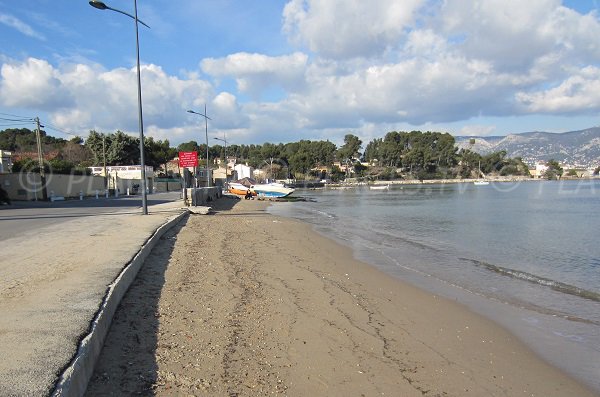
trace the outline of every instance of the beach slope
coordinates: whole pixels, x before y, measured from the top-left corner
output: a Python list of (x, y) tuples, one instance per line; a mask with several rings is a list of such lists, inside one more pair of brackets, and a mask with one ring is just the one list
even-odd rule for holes
[(505, 330), (459, 305), (413, 287), (354, 259), (350, 250), (313, 232), (307, 224), (268, 215), (265, 202), (222, 199), (215, 205), (215, 216), (193, 216), (165, 236), (146, 262), (117, 313), (88, 391), (88, 396), (125, 394), (250, 396), (277, 394), (296, 396), (310, 395), (329, 396), (592, 396), (596, 394), (541, 360)]

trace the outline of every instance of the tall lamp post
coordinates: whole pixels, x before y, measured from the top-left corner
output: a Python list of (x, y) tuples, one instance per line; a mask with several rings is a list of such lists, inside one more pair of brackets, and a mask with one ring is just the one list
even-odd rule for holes
[(208, 166), (209, 168), (209, 145), (207, 129), (207, 122), (208, 120), (212, 120), (211, 118), (207, 116), (206, 105), (205, 103), (204, 110), (204, 114), (191, 110), (187, 110), (188, 113), (196, 114), (201, 116), (204, 117), (205, 121), (205, 125), (206, 147), (206, 163), (207, 183), (207, 187), (210, 187), (211, 183), (210, 182), (210, 172)]
[(226, 137), (224, 132), (224, 137), (223, 139), (215, 137), (213, 138), (216, 140), (224, 142), (225, 146), (224, 155), (224, 161), (225, 175), (225, 179), (226, 187), (228, 182), (227, 167), (228, 164), (227, 159), (227, 142)]
[(94, 7), (101, 10), (111, 10), (127, 16), (133, 19), (135, 23), (136, 43), (137, 73), (138, 108), (138, 114), (140, 149), (141, 177), (142, 201), (142, 214), (147, 216), (148, 212), (147, 203), (146, 171), (145, 167), (144, 144), (143, 122), (142, 107), (141, 83), (139, 45), (138, 22), (149, 28), (151, 28), (142, 21), (138, 19), (137, 12), (137, 0), (134, 0), (134, 16), (128, 13), (108, 6), (101, 1), (92, 0), (88, 3)]

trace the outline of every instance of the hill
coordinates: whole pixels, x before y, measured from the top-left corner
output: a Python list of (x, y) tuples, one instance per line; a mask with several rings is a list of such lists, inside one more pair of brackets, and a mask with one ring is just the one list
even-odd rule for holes
[[(521, 157), (527, 164), (533, 164), (538, 161), (554, 159), (565, 165), (575, 167), (586, 167), (598, 166), (600, 162), (600, 126), (587, 129), (562, 133), (536, 132), (529, 132), (504, 136), (475, 137), (461, 136), (455, 137), (458, 149), (469, 149), (483, 155), (498, 151), (505, 150), (508, 157)], [(471, 143), (474, 138), (475, 144)]]

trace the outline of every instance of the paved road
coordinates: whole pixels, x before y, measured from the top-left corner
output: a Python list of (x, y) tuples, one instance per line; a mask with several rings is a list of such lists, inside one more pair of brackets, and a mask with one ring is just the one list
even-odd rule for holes
[(75, 354), (79, 340), (85, 334), (106, 292), (108, 286), (158, 227), (182, 212), (183, 203), (179, 199), (179, 193), (149, 195), (149, 216), (141, 215), (141, 198), (129, 198), (41, 203), (21, 203), (0, 209), (0, 358), (0, 396), (44, 396), (51, 391), (61, 372)]
[[(134, 214), (141, 213), (142, 196), (122, 196), (118, 198), (87, 198), (83, 200), (74, 200), (50, 202), (33, 201), (25, 202), (15, 202), (10, 206), (0, 206), (0, 241), (33, 231), (37, 229), (84, 217), (112, 215), (128, 213)], [(150, 214), (154, 206), (175, 201), (181, 197), (181, 192), (175, 192), (159, 193), (146, 196)]]

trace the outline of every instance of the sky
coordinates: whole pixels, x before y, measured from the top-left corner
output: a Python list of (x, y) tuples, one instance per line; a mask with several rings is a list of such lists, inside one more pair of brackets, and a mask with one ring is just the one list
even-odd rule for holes
[[(255, 0), (137, 0), (138, 18), (151, 28), (139, 25), (144, 134), (158, 140), (168, 139), (172, 146), (189, 141), (205, 142), (204, 118), (185, 111), (208, 112), (208, 139), (218, 137), (232, 144), (286, 143), (301, 140), (328, 140), (341, 145), (346, 134), (356, 134), (364, 144), (391, 131), (441, 131), (457, 135), (486, 136), (536, 131), (563, 132), (600, 126), (600, 0)], [(86, 0), (0, 0), (0, 128), (34, 128), (34, 124), (10, 120), (39, 117), (49, 135), (68, 139), (78, 136), (85, 138), (91, 129), (108, 134), (119, 130), (138, 136), (138, 121), (135, 32), (135, 20), (120, 13), (92, 8)], [(134, 0), (105, 0), (110, 7), (134, 14)]]

